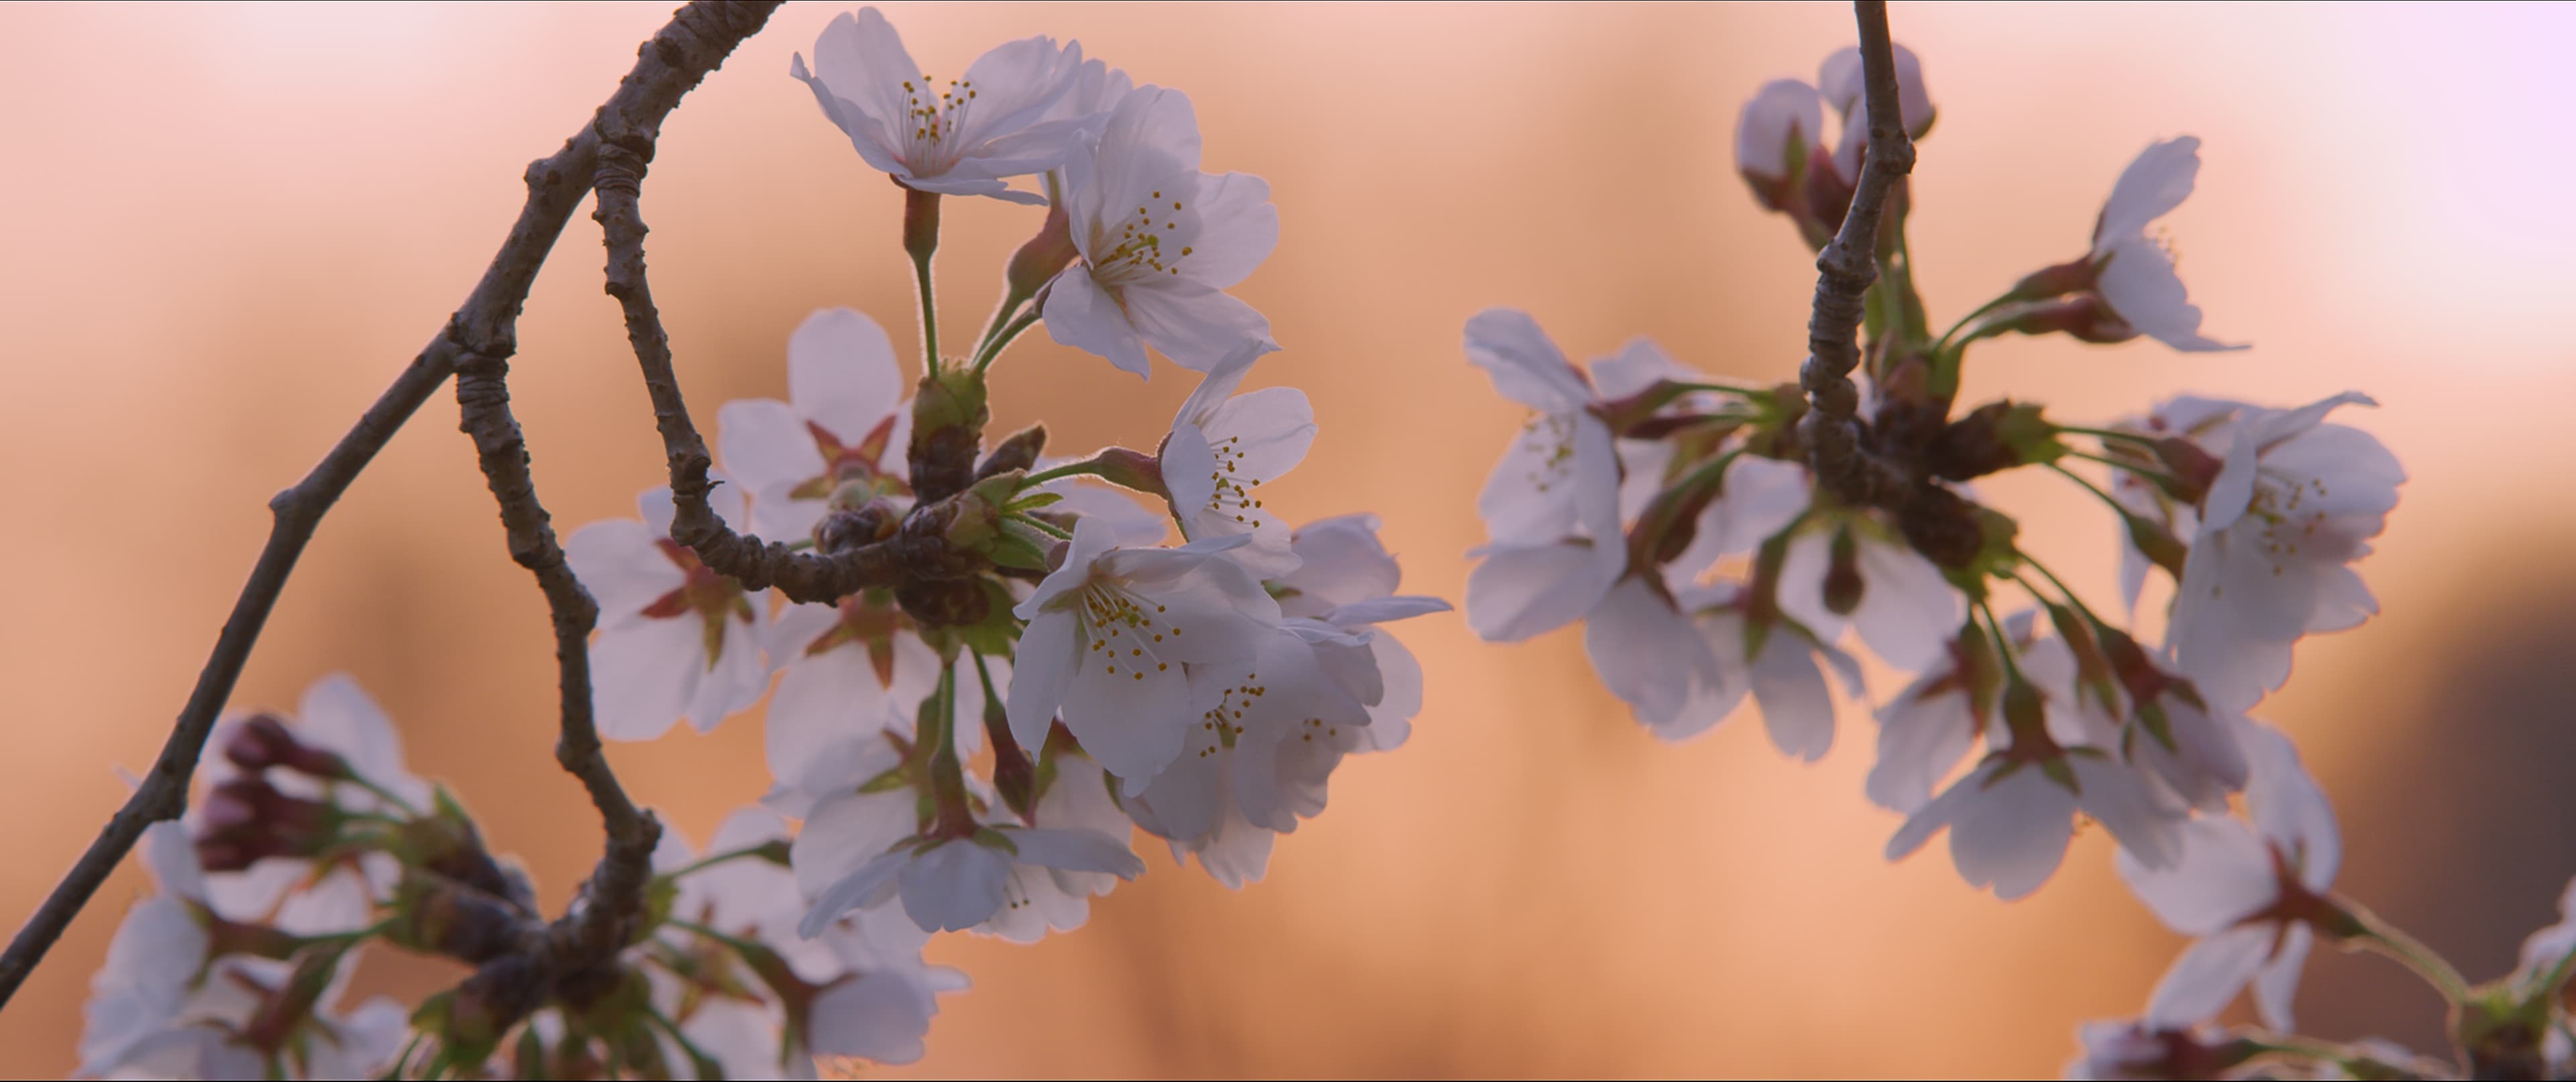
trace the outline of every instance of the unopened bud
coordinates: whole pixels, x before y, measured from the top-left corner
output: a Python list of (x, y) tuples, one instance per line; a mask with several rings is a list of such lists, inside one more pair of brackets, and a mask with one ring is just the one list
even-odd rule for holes
[(1946, 427), (1927, 455), (1933, 474), (1948, 480), (1963, 481), (2023, 465), (2051, 462), (2062, 456), (2067, 448), (2055, 438), (2056, 429), (2041, 417), (2041, 407), (2004, 400), (1983, 405)]
[(2191, 440), (2177, 436), (2168, 436), (2157, 441), (2152, 447), (2157, 459), (2172, 475), (2175, 483), (2164, 486), (2175, 499), (2196, 505), (2221, 471), (2223, 462)]
[(2089, 255), (2083, 258), (2052, 266), (2031, 273), (2017, 283), (2007, 295), (2007, 299), (2031, 301), (2047, 300), (2073, 293), (2090, 292), (2098, 279), (2100, 267)]
[(1037, 233), (1013, 254), (1006, 267), (1006, 287), (1012, 295), (1033, 296), (1075, 260), (1080, 254), (1070, 236), (1069, 216), (1061, 201), (1056, 201), (1050, 208)]
[(842, 552), (889, 539), (895, 535), (902, 521), (903, 512), (889, 501), (878, 498), (856, 509), (829, 512), (817, 524), (814, 534), (818, 552), (829, 554)]
[(1032, 425), (1009, 436), (991, 450), (975, 472), (979, 480), (1014, 470), (1026, 471), (1033, 467), (1045, 446), (1047, 435), (1044, 425)]
[(1737, 169), (1766, 210), (1790, 211), (1809, 149), (1816, 144), (1822, 128), (1822, 102), (1816, 90), (1802, 81), (1783, 79), (1766, 84), (1742, 107), (1736, 131), (1735, 145)]
[(968, 370), (948, 369), (921, 379), (913, 403), (913, 424), (907, 449), (912, 487), (917, 500), (925, 502), (940, 500), (972, 484), (982, 431), (989, 418), (986, 389), (981, 377)]
[(2141, 515), (2124, 512), (2123, 518), (2131, 543), (2154, 563), (2179, 579), (2188, 553), (2188, 547), (2163, 525)]
[(255, 772), (278, 766), (324, 780), (344, 780), (354, 776), (345, 760), (335, 753), (301, 743), (276, 715), (262, 713), (252, 717), (234, 729), (223, 748), (227, 760), (247, 771)]
[(1168, 497), (1168, 491), (1163, 479), (1159, 457), (1123, 448), (1108, 448), (1095, 455), (1092, 460), (1099, 466), (1099, 475), (1108, 482), (1137, 491)]
[(1838, 615), (1847, 616), (1856, 610), (1864, 595), (1866, 584), (1858, 565), (1858, 541), (1847, 527), (1838, 531), (1831, 541), (1829, 567), (1823, 583), (1823, 598), (1828, 609)]

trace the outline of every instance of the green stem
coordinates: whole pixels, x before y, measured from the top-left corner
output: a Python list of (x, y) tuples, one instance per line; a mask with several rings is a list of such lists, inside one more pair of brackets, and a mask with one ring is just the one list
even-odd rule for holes
[(2017, 682), (2023, 679), (2016, 662), (2010, 639), (1987, 600), (1979, 599), (1976, 603), (1977, 608), (1984, 617), (2007, 675), (2012, 680)]
[(2468, 1003), (2472, 995), (2468, 983), (2455, 967), (2428, 946), (2359, 904), (2338, 895), (2331, 901), (2364, 930), (2350, 940), (2399, 962), (2442, 993), (2450, 1005), (2459, 1006)]
[[(416, 818), (421, 814), (418, 809), (386, 787), (354, 772), (353, 770), (347, 780), (357, 785), (407, 816)], [(385, 821), (399, 823), (399, 819), (387, 818)]]
[(2099, 463), (2146, 478), (2156, 479), (2175, 480), (2170, 474), (2132, 459), (2121, 459), (2068, 447), (2062, 452), (2065, 456)]
[(926, 371), (935, 375), (941, 368), (938, 346), (938, 327), (936, 319), (931, 254), (925, 251), (913, 258), (921, 310), (922, 337)]
[(664, 921), (667, 926), (698, 935), (741, 953), (748, 953), (764, 949), (758, 945), (699, 922), (675, 918)]
[(734, 850), (707, 856), (675, 870), (657, 875), (657, 879), (674, 880), (725, 862), (742, 858), (761, 856), (768, 848), (768, 842), (762, 845)]
[(1677, 382), (1672, 385), (1684, 391), (1702, 391), (1734, 395), (1750, 399), (1768, 399), (1772, 393), (1769, 389), (1728, 384), (1704, 382)]
[(2109, 429), (2062, 425), (2054, 425), (2055, 430), (2062, 433), (2070, 433), (2088, 436), (2104, 440), (2117, 440), (2152, 446), (2158, 442), (2158, 438), (2140, 433)]
[(985, 372), (1012, 340), (1040, 319), (1039, 312), (1033, 310), (1024, 312), (1013, 318), (980, 348), (974, 362), (974, 371), (979, 375)]
[(2082, 486), (2123, 517), (2124, 522), (2132, 512), (2107, 491), (2080, 475), (2055, 462), (2045, 464), (2051, 469)]
[(1029, 293), (1011, 289), (1002, 300), (980, 335), (976, 347), (975, 356), (981, 357), (996, 337), (1013, 318), (1021, 314), (1020, 309), (1032, 298)]
[(1096, 459), (1085, 459), (1063, 464), (1025, 476), (1022, 482), (1022, 488), (1029, 488), (1063, 478), (1081, 475), (1102, 475), (1104, 466)]
[[(2069, 604), (2089, 621), (2097, 625), (2108, 625), (2092, 611), (2061, 578), (2028, 554), (2017, 549), (2016, 554), (2023, 563), (2037, 571), (2055, 586)], [(2035, 597), (2038, 591), (2033, 591)]]
[(1976, 320), (2013, 302), (2014, 298), (2008, 294), (1990, 300), (1958, 321), (1935, 340), (1933, 351), (1936, 355), (1946, 352), (1951, 346), (1951, 339)]
[(1060, 540), (1070, 540), (1072, 536), (1071, 532), (1031, 516), (1014, 513), (1012, 520), (1036, 529)]

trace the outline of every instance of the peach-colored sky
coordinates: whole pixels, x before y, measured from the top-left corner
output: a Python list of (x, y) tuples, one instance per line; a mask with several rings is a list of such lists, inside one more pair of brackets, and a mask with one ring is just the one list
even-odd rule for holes
[[(1896, 36), (1921, 54), (1941, 117), (1917, 168), (1912, 243), (1936, 318), (1953, 318), (2028, 270), (2079, 252), (2111, 178), (2153, 137), (2204, 137), (2200, 190), (2170, 223), (2211, 333), (2258, 347), (2220, 356), (2015, 339), (1980, 347), (1965, 394), (2044, 400), (2063, 418), (2107, 418), (2182, 389), (2281, 402), (2358, 387), (2386, 404), (2365, 417), (2414, 475), (2367, 574), (2387, 613), (2360, 631), (2303, 644), (2298, 681), (2264, 711), (2300, 737), (2350, 831), (2347, 886), (2488, 976), (2576, 868), (2567, 802), (2539, 771), (2570, 762), (2564, 642), (2576, 586), (2556, 552), (2576, 520), (2556, 476), (2576, 451), (2576, 354), (2564, 327), (2576, 230), (2562, 207), (2570, 7), (1896, 5)], [(1592, 680), (1575, 633), (1492, 647), (1441, 616), (1404, 629), (1431, 681), (1414, 744), (1346, 769), (1327, 815), (1283, 841), (1267, 882), (1235, 894), (1164, 862), (1098, 906), (1091, 926), (1031, 948), (967, 939), (933, 947), (978, 982), (945, 1005), (917, 1074), (2025, 1074), (2055, 1070), (2079, 1020), (2134, 1011), (2176, 945), (2117, 885), (2105, 840), (2087, 835), (2047, 890), (2014, 905), (1966, 890), (1937, 850), (1891, 866), (1878, 853), (1895, 820), (1860, 797), (1874, 727), (1854, 709), (1822, 765), (1783, 762), (1747, 716), (1678, 748), (1652, 742)], [(0, 658), (1, 924), (20, 921), (123, 796), (114, 768), (148, 764), (266, 530), (265, 498), (301, 474), (461, 299), (519, 205), (518, 170), (575, 130), (669, 10), (649, 3), (576, 6), (0, 7), (0, 279), (0, 425), (13, 461)], [(1687, 363), (1741, 378), (1792, 379), (1814, 273), (1789, 227), (1761, 215), (1730, 172), (1734, 110), (1763, 80), (1804, 75), (1852, 33), (1846, 7), (888, 6), (920, 62), (944, 72), (1005, 37), (1050, 32), (1196, 101), (1211, 167), (1267, 176), (1285, 223), (1278, 254), (1240, 289), (1288, 346), (1255, 379), (1305, 387), (1324, 427), (1313, 456), (1271, 498), (1291, 520), (1377, 509), (1415, 591), (1461, 595), (1477, 483), (1520, 419), (1458, 355), (1459, 324), (1485, 305), (1521, 305), (1582, 356), (1649, 333)], [(595, 854), (595, 821), (549, 755), (552, 674), (540, 597), (507, 556), (451, 401), (438, 398), (324, 525), (241, 685), (242, 703), (285, 704), (323, 672), (353, 672), (403, 724), (418, 769), (447, 780), (558, 903)], [(815, 306), (858, 305), (913, 341), (895, 198), (783, 73), (837, 8), (790, 5), (669, 123), (645, 198), (660, 297), (694, 403), (782, 393), (785, 334)], [(514, 387), (547, 503), (565, 526), (626, 513), (662, 463), (583, 216), (531, 297)], [(1064, 450), (1154, 440), (1189, 383), (1166, 369), (1145, 385), (1035, 336), (997, 369), (1000, 431), (1043, 417)], [(611, 755), (632, 789), (696, 837), (765, 785), (756, 715)], [(143, 876), (125, 869), (0, 1020), (0, 1068), (67, 1071), (87, 977)], [(2307, 1018), (2330, 1035), (2427, 1034), (2432, 1001), (2374, 960), (2322, 957), (2309, 973)], [(1981, 486), (2096, 597), (2111, 596), (2111, 523), (2062, 483), (2011, 476)], [(991, 304), (1000, 262), (1038, 219), (1024, 208), (952, 205), (941, 263), (952, 340)], [(457, 974), (387, 961), (361, 983), (418, 995)]]

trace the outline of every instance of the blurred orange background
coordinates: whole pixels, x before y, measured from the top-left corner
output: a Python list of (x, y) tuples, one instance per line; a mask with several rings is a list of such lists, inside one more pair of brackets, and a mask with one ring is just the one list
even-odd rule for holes
[[(2111, 418), (2183, 389), (2288, 404), (2358, 387), (2386, 405), (2362, 416), (2414, 475), (2366, 574), (2388, 614), (2300, 648), (2298, 679), (2262, 711), (2300, 737), (2351, 838), (2342, 886), (2484, 978), (2502, 972), (2575, 866), (2575, 574), (2558, 550), (2568, 535), (2576, 230), (2558, 193), (2576, 158), (2558, 120), (2576, 85), (2556, 49), (2576, 27), (2570, 7), (1896, 6), (1895, 33), (1921, 55), (1941, 116), (1916, 173), (1912, 244), (1937, 319), (1954, 318), (2029, 270), (2079, 253), (2112, 178), (2153, 137), (2202, 135), (2200, 190), (2170, 222), (2210, 334), (2258, 347), (2220, 356), (2016, 338), (1978, 349), (1963, 402), (2010, 393), (2070, 420)], [(1152, 873), (1097, 905), (1090, 926), (1032, 947), (946, 936), (932, 950), (976, 981), (943, 1005), (925, 1062), (884, 1075), (2040, 1074), (2064, 1062), (2078, 1021), (2133, 1013), (2179, 944), (2119, 887), (2097, 831), (2039, 896), (2009, 905), (1966, 889), (1938, 848), (1893, 866), (1878, 855), (1897, 820), (1860, 796), (1875, 726), (1848, 708), (1834, 754), (1811, 768), (1774, 755), (1749, 715), (1678, 748), (1653, 742), (1592, 679), (1577, 632), (1489, 647), (1449, 615), (1402, 628), (1429, 671), (1429, 704), (1410, 747), (1344, 768), (1329, 813), (1282, 842), (1266, 882), (1233, 894), (1149, 851)], [(125, 795), (114, 769), (149, 764), (268, 528), (264, 501), (312, 464), (463, 298), (521, 203), (520, 170), (588, 117), (669, 5), (0, 8), (0, 329), (0, 427), (9, 456), (7, 620), (0, 620), (1, 921), (15, 928)], [(887, 11), (927, 70), (948, 73), (999, 40), (1048, 32), (1196, 101), (1211, 167), (1267, 176), (1285, 224), (1277, 254), (1240, 289), (1287, 345), (1254, 379), (1304, 387), (1324, 428), (1311, 458), (1270, 497), (1291, 521), (1376, 509), (1416, 591), (1462, 596), (1478, 483), (1521, 419), (1459, 355), (1460, 323), (1485, 305), (1525, 306), (1579, 357), (1649, 334), (1687, 363), (1742, 379), (1794, 379), (1814, 272), (1788, 224), (1761, 214), (1731, 172), (1735, 110), (1766, 79), (1804, 76), (1854, 32), (1846, 7), (892, 6)], [(511, 562), (448, 395), (399, 436), (323, 527), (243, 678), (237, 702), (287, 706), (321, 673), (349, 670), (398, 718), (416, 770), (448, 781), (558, 904), (596, 856), (596, 819), (551, 756), (552, 672), (541, 597)], [(866, 169), (785, 68), (839, 8), (788, 6), (670, 122), (645, 196), (657, 290), (701, 421), (730, 397), (783, 394), (786, 334), (816, 306), (861, 306), (914, 349), (897, 190)], [(563, 528), (631, 511), (662, 462), (586, 212), (569, 228), (521, 321), (515, 391), (543, 495)], [(1145, 385), (1032, 334), (997, 368), (997, 432), (1043, 417), (1061, 451), (1156, 440), (1191, 379), (1165, 366)], [(611, 752), (630, 789), (695, 838), (767, 785), (756, 715)], [(0, 1021), (0, 1070), (68, 1071), (88, 976), (145, 876), (129, 864), (104, 889)], [(2325, 952), (2310, 967), (2300, 1006), (2312, 1032), (2436, 1042), (2438, 1001), (2390, 964)], [(2036, 476), (1982, 485), (2097, 602), (2112, 602), (2112, 523), (2079, 492)], [(975, 330), (1036, 210), (951, 200), (940, 266), (949, 338)], [(414, 997), (458, 979), (449, 966), (377, 957), (360, 982)]]

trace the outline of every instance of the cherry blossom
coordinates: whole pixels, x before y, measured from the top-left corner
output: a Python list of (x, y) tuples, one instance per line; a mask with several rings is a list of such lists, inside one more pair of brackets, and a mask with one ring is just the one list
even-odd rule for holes
[(1132, 787), (1140, 787), (1179, 754), (1191, 718), (1188, 666), (1241, 660), (1253, 656), (1279, 619), (1278, 607), (1252, 575), (1226, 557), (1227, 550), (1250, 542), (1246, 535), (1212, 538), (1169, 549), (1115, 547), (1108, 527), (1080, 519), (1062, 562), (1014, 612), (1028, 622), (1018, 646), (1007, 711), (1013, 735), (1024, 748), (1040, 747), (1051, 722), (1058, 714), (1086, 751)]
[(970, 836), (950, 838), (905, 837), (818, 892), (799, 930), (815, 936), (848, 911), (882, 905), (900, 896), (905, 913), (925, 931), (966, 930), (986, 924), (1012, 904), (1015, 885), (1025, 890), (1024, 877), (1058, 872), (1097, 873), (1133, 879), (1144, 867), (1123, 841), (1089, 829), (1047, 829), (990, 825)]
[(1046, 287), (1042, 310), (1048, 331), (1056, 342), (1104, 357), (1123, 370), (1145, 377), (1149, 345), (1183, 368), (1205, 371), (1249, 341), (1270, 340), (1268, 320), (1226, 291), (1250, 275), (1277, 245), (1279, 226), (1266, 181), (1246, 173), (1207, 174), (1200, 171), (1200, 138), (1194, 111), (1186, 94), (1148, 85), (1127, 93), (1110, 113), (1089, 168), (1073, 171), (1069, 227), (1082, 261), (1061, 271)]
[(2202, 312), (2188, 301), (2170, 242), (2147, 232), (2152, 223), (2177, 207), (2191, 193), (2199, 166), (2197, 137), (2186, 136), (2152, 144), (2121, 173), (2098, 221), (2090, 257), (2096, 276), (2094, 288), (2120, 322), (2179, 351), (2215, 351), (2247, 348), (2214, 340), (2201, 335)]
[[(336, 1005), (357, 955), (346, 950), (319, 956), (296, 952), (300, 942), (273, 928), (243, 923), (257, 914), (222, 910), (209, 883), (230, 877), (210, 874), (200, 867), (184, 826), (164, 822), (146, 829), (145, 857), (160, 893), (137, 905), (116, 932), (106, 965), (94, 976), (80, 1048), (82, 1077), (238, 1078), (253, 1077), (334, 1078), (372, 1076), (392, 1059), (406, 1027), (406, 1011), (379, 997), (344, 1015)], [(319, 981), (319, 991), (299, 996), (288, 985)], [(263, 1027), (249, 1027), (265, 1014)]]
[(943, 83), (920, 72), (894, 29), (874, 7), (835, 17), (817, 39), (810, 72), (801, 53), (794, 57), (789, 74), (808, 85), (827, 118), (842, 130), (863, 159), (906, 187), (920, 191), (1040, 204), (1044, 197), (1009, 189), (1003, 178), (1042, 172), (1060, 165), (1077, 151), (1081, 118), (1051, 118), (1050, 111), (1074, 85), (1084, 65), (1078, 43), (1059, 47), (1051, 37), (1030, 37), (994, 47), (969, 66), (962, 78)]
[(1274, 349), (1266, 340), (1245, 343), (1210, 370), (1176, 415), (1158, 458), (1173, 511), (1185, 537), (1192, 541), (1246, 535), (1250, 541), (1229, 551), (1228, 558), (1259, 577), (1272, 577), (1293, 571), (1297, 563), (1285, 525), (1258, 494), (1259, 487), (1282, 476), (1303, 460), (1317, 433), (1306, 394), (1292, 387), (1271, 387), (1236, 395), (1235, 391), (1254, 362)]
[[(920, 950), (928, 935), (892, 909), (860, 914), (828, 927), (818, 940), (795, 934), (805, 907), (791, 871), (760, 856), (725, 857), (788, 838), (784, 822), (757, 807), (728, 816), (710, 840), (711, 863), (686, 871), (697, 856), (675, 830), (667, 830), (653, 863), (662, 874), (680, 873), (670, 914), (690, 928), (665, 927), (662, 942), (700, 962), (685, 979), (658, 970), (657, 997), (693, 1043), (717, 1058), (730, 1078), (814, 1077), (814, 1056), (854, 1056), (896, 1065), (919, 1059), (938, 993), (963, 987), (961, 974), (921, 963)], [(766, 986), (773, 996), (753, 1000), (723, 992), (754, 981)], [(705, 937), (699, 928), (735, 938), (732, 944)]]
[[(1965, 628), (1947, 647), (1945, 661), (1925, 671), (1875, 713), (1880, 726), (1876, 759), (1864, 789), (1872, 803), (1910, 815), (1929, 803), (1938, 781), (1948, 776), (1995, 722), (2004, 674), (1992, 640), (1978, 627)], [(2005, 621), (2005, 632), (2014, 648), (2026, 649), (2031, 645), (2034, 614), (2024, 611)]]
[(1837, 641), (1847, 626), (1880, 658), (1901, 670), (1917, 671), (1935, 662), (1966, 619), (1965, 599), (1932, 562), (1874, 519), (1854, 516), (1844, 521), (1814, 521), (1791, 538), (1780, 574), (1779, 606), (1826, 642)]
[(2204, 499), (2177, 593), (2169, 636), (2179, 666), (2214, 706), (2243, 711), (2287, 679), (2294, 642), (2305, 634), (2350, 629), (2377, 611), (2377, 601), (2349, 564), (2370, 552), (2368, 540), (2380, 533), (2407, 475), (2381, 442), (2362, 431), (2323, 421), (2332, 410), (2348, 404), (2374, 405), (2363, 395), (2348, 392), (2296, 409), (2251, 412), (2236, 423), (2222, 467)]
[[(2178, 440), (2194, 448), (2227, 446), (2238, 418), (2259, 408), (2240, 401), (2185, 395), (2161, 401), (2142, 417), (2125, 419), (2119, 427), (2161, 439)], [(2188, 538), (2198, 531), (2198, 505), (2179, 500), (2152, 479), (2137, 471), (2114, 469), (2110, 492), (2125, 509), (2150, 521), (2177, 538)], [(2138, 544), (2124, 522), (2117, 529), (2122, 554), (2120, 581), (2125, 605), (2134, 612), (2153, 560)]]
[[(882, 591), (861, 591), (834, 605), (795, 605), (787, 607), (765, 631), (770, 660), (783, 671), (766, 711), (766, 750), (772, 777), (794, 786), (803, 772), (826, 763), (820, 752), (836, 741), (877, 731), (896, 721), (908, 725), (911, 711), (936, 688), (939, 657), (921, 639), (910, 618)], [(973, 755), (981, 728), (961, 727), (962, 753)]]
[(201, 857), (222, 873), (205, 880), (215, 906), (221, 912), (267, 914), (267, 922), (299, 935), (341, 932), (371, 924), (370, 902), (385, 893), (399, 873), (397, 862), (386, 853), (342, 853), (318, 868), (307, 848), (279, 835), (281, 806), (316, 802), (342, 813), (409, 815), (431, 807), (431, 786), (409, 772), (396, 729), (375, 701), (347, 674), (330, 674), (306, 689), (291, 725), (265, 714), (231, 713), (220, 719), (208, 744), (223, 751), (203, 768), (210, 792), (185, 818)]
[(2140, 1020), (2088, 1021), (2077, 1029), (2082, 1052), (2067, 1065), (2062, 1077), (2072, 1080), (2100, 1080), (2104, 1082), (2135, 1079), (2214, 1078), (2250, 1056), (2253, 1050), (2212, 1027), (2161, 1028)]
[(2159, 868), (2124, 850), (2117, 863), (2122, 877), (2157, 916), (2176, 931), (2201, 937), (2172, 964), (2150, 999), (2149, 1022), (2183, 1027), (2213, 1017), (2250, 983), (2264, 1024), (2284, 1031), (2292, 1026), (2291, 1002), (2301, 968), (2314, 939), (2313, 922), (2332, 919), (2336, 911), (2324, 895), (2340, 863), (2340, 839), (2333, 812), (2285, 735), (2269, 727), (2247, 722), (2239, 733), (2252, 769), (2245, 796), (2251, 821), (2222, 817), (2197, 818), (2181, 828), (2180, 858)]
[[(592, 678), (600, 735), (617, 740), (654, 740), (684, 716), (695, 730), (707, 732), (728, 715), (752, 705), (766, 688), (769, 672), (761, 654), (758, 607), (738, 584), (701, 564), (694, 553), (668, 537), (675, 510), (668, 487), (649, 490), (637, 500), (642, 520), (610, 520), (586, 525), (563, 543), (569, 566), (598, 603), (600, 633), (591, 646)], [(738, 530), (747, 516), (740, 488), (721, 477), (712, 499), (720, 515)]]
[(1675, 588), (1683, 588), (1722, 559), (1753, 553), (1763, 541), (1796, 523), (1812, 505), (1812, 482), (1803, 464), (1749, 454), (1738, 454), (1724, 469), (1718, 493), (1694, 520), (1691, 540), (1665, 568), (1665, 577)]
[(2061, 865), (2079, 813), (2101, 823), (2131, 858), (2144, 867), (2169, 867), (2181, 852), (2185, 809), (2118, 756), (2118, 730), (2074, 691), (2075, 660), (2063, 640), (2048, 637), (2017, 653), (2022, 676), (2009, 676), (2002, 700), (2005, 732), (1990, 738), (1990, 755), (1909, 816), (1886, 846), (1889, 860), (1903, 859), (1946, 828), (1954, 865), (1970, 886), (1992, 889), (1999, 899), (2011, 900), (2034, 892)]
[(1792, 196), (1788, 186), (1806, 166), (1809, 151), (1818, 145), (1823, 131), (1822, 99), (1815, 88), (1800, 80), (1784, 79), (1765, 83), (1743, 107), (1736, 127), (1735, 150), (1737, 169), (1767, 209), (1782, 209)]
[(1524, 312), (1492, 308), (1473, 317), (1465, 328), (1468, 360), (1489, 372), (1500, 394), (1534, 409), (1535, 415), (1489, 476), (1477, 503), (1492, 542), (1471, 554), (1483, 557), (1467, 585), (1470, 627), (1488, 641), (1520, 641), (1581, 618), (1603, 599), (1628, 565), (1619, 519), (1619, 465), (1611, 429), (1588, 409), (1596, 398), (1591, 385)]
[(1684, 709), (1679, 725), (1657, 733), (1671, 740), (1701, 732), (1730, 714), (1748, 692), (1760, 711), (1767, 736), (1782, 754), (1810, 762), (1820, 759), (1832, 745), (1837, 717), (1824, 673), (1831, 669), (1850, 697), (1863, 698), (1867, 692), (1856, 660), (1787, 619), (1755, 611), (1753, 593), (1740, 585), (1720, 582), (1691, 591), (1681, 598), (1682, 606), (1695, 614), (1695, 627), (1708, 644), (1725, 682), (1707, 688), (1700, 705)]
[(727, 475), (754, 497), (749, 525), (761, 537), (792, 542), (812, 539), (816, 525), (833, 506), (855, 507), (881, 496), (907, 502), (911, 495), (902, 464), (910, 417), (902, 402), (902, 380), (890, 341), (878, 323), (854, 310), (835, 308), (816, 311), (797, 327), (788, 344), (789, 402), (756, 398), (729, 402), (720, 409), (720, 449)]

